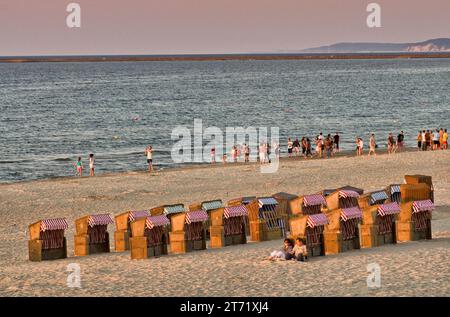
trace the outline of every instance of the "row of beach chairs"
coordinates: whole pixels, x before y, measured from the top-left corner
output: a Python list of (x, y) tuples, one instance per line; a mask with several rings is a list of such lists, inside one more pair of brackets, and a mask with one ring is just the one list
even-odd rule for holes
[[(230, 200), (226, 205), (219, 199), (190, 205), (186, 208), (183, 204), (165, 205), (143, 211), (128, 211), (112, 218), (109, 214), (88, 215), (75, 221), (74, 256), (86, 256), (91, 254), (111, 252), (108, 225), (115, 223), (114, 241), (116, 253), (130, 250), (131, 259), (142, 259), (165, 255), (169, 253), (181, 253), (206, 249), (209, 238), (209, 248), (219, 248), (231, 245), (247, 243), (248, 232), (252, 241), (264, 241), (288, 237), (293, 239), (300, 237), (306, 242), (309, 256), (318, 256), (339, 253), (354, 249), (369, 248), (386, 244), (431, 238), (431, 214), (434, 207), (433, 185), (431, 176), (417, 175), (406, 175), (403, 184), (393, 184), (381, 190), (366, 193), (361, 189), (350, 186), (324, 190), (318, 193), (301, 196), (285, 193), (278, 193), (268, 197), (243, 197)], [(65, 219), (45, 219), (29, 225), (29, 260), (35, 261), (67, 258), (67, 246), (65, 234), (68, 224)]]

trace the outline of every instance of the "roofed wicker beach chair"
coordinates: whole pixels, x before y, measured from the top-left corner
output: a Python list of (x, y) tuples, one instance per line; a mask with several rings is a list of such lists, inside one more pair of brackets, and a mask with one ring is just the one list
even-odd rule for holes
[[(247, 196), (245, 197), (241, 197), (229, 200), (227, 204), (229, 206), (237, 206), (244, 205), (246, 206), (251, 202), (256, 199), (256, 196)], [(246, 229), (246, 233), (249, 234), (250, 232), (250, 228), (249, 219), (247, 215), (245, 218), (244, 216), (245, 225)]]
[(67, 257), (67, 248), (66, 239), (64, 233), (68, 226), (67, 221), (63, 218), (59, 218), (55, 219), (49, 219), (41, 220), (30, 225), (29, 226), (29, 235), (30, 239), (28, 243), (29, 249), (29, 261), (38, 261), (60, 259)]
[(174, 253), (183, 253), (198, 250), (206, 249), (206, 232), (204, 224), (208, 219), (208, 213), (204, 210), (201, 209), (197, 210), (192, 210), (182, 213), (175, 214), (171, 218), (171, 230), (169, 234), (170, 239), (171, 251)]
[(230, 245), (245, 244), (247, 241), (245, 220), (248, 216), (248, 211), (246, 205), (235, 205), (237, 206), (232, 206), (215, 209), (210, 212), (211, 223), (210, 232), (211, 236), (210, 243), (210, 248), (219, 248)]
[(391, 202), (395, 202), (399, 204), (401, 203), (401, 199), (400, 184), (392, 184), (388, 186), (387, 185), (385, 192), (386, 190), (386, 193), (390, 199)]
[(328, 209), (326, 213), (329, 223), (325, 228), (324, 232), (325, 246), (325, 254), (334, 254), (360, 248), (359, 235), (359, 231), (358, 227), (362, 217), (362, 213), (358, 204), (359, 192), (352, 190), (347, 188), (338, 190), (326, 197)]
[(422, 200), (417, 200), (401, 203), (401, 211), (396, 222), (397, 240), (398, 242), (415, 241), (423, 239), (432, 239), (432, 230), (431, 226), (432, 212), (434, 209), (434, 203), (429, 199)]
[(132, 236), (130, 239), (131, 259), (144, 259), (168, 254), (168, 227), (170, 223), (169, 219), (165, 215), (150, 216), (136, 220), (131, 223)]
[(286, 229), (282, 213), (279, 211), (278, 203), (276, 199), (272, 197), (261, 197), (251, 202), (247, 206), (249, 213), (250, 229), (250, 233), (252, 241), (264, 241), (283, 238), (282, 237), (286, 236)]
[(313, 214), (300, 214), (290, 219), (290, 224), (292, 239), (301, 238), (306, 241), (306, 245), (308, 250), (308, 256), (320, 256), (325, 255), (324, 235), (323, 234), (325, 226), (329, 223), (327, 217), (324, 213), (321, 212)]
[(396, 243), (396, 227), (395, 223), (400, 212), (400, 207), (398, 203), (389, 201), (384, 203), (370, 205), (362, 208), (362, 222), (360, 225), (360, 244), (362, 248), (369, 248), (389, 244)]
[(434, 190), (431, 176), (421, 175), (415, 174), (417, 175), (405, 175), (404, 180), (406, 184), (419, 184), (423, 183), (428, 185), (430, 189), (430, 198), (429, 198), (434, 204)]
[(115, 250), (120, 252), (130, 250), (129, 242), (129, 238), (132, 237), (131, 226), (130, 224), (135, 221), (150, 216), (149, 211), (145, 210), (140, 211), (128, 211), (119, 215), (115, 216), (116, 230), (114, 234), (115, 246)]
[(390, 199), (385, 190), (377, 190), (379, 191), (375, 191), (363, 194), (359, 196), (358, 201), (360, 208), (364, 208), (366, 207), (385, 203), (385, 202)]
[(77, 219), (75, 223), (76, 227), (76, 234), (74, 237), (74, 252), (75, 256), (86, 256), (92, 254), (110, 252), (110, 247), (109, 234), (107, 230), (108, 223), (109, 224), (115, 223), (109, 214), (97, 214), (93, 215), (88, 215), (81, 218)]
[(201, 210), (203, 210), (207, 212), (208, 216), (208, 220), (204, 223), (206, 231), (206, 239), (210, 239), (210, 225), (211, 227), (210, 218), (210, 212), (217, 209), (221, 208), (224, 206), (222, 200), (218, 199), (214, 199), (216, 200), (204, 201), (200, 203), (195, 203), (190, 205), (189, 208), (190, 211)]

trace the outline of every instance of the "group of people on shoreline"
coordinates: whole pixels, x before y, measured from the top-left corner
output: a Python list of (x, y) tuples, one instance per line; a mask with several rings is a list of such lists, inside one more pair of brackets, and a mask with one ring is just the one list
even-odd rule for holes
[[(316, 137), (314, 142), (315, 146), (313, 154), (312, 142), (309, 137), (296, 138), (293, 142), (289, 136), (287, 142), (287, 149), (288, 157), (301, 156), (305, 158), (331, 158), (336, 153), (340, 151), (340, 136), (337, 131), (332, 137), (330, 133), (326, 136), (321, 132)], [(448, 136), (447, 129), (442, 128), (438, 129), (419, 130), (417, 137), (417, 147), (419, 151), (436, 150), (444, 150), (448, 149)], [(262, 142), (258, 147), (258, 156), (260, 164), (266, 164), (271, 162), (271, 151), (274, 151), (275, 157), (280, 158), (280, 149), (279, 144), (274, 141), (270, 144), (266, 142)], [(405, 136), (403, 130), (396, 137), (390, 132), (387, 139), (387, 153), (392, 154), (403, 149)], [(238, 162), (240, 156), (246, 164), (250, 159), (250, 146), (245, 143), (242, 145), (236, 145), (231, 148), (231, 154), (232, 162)], [(144, 151), (147, 160), (148, 170), (151, 174), (154, 170), (153, 165), (153, 148), (150, 144)], [(377, 144), (374, 133), (371, 133), (369, 139), (369, 149), (368, 156), (376, 155)], [(364, 143), (362, 137), (357, 137), (355, 141), (356, 147), (356, 156), (360, 156), (364, 155)], [(77, 176), (83, 176), (84, 167), (80, 156), (77, 161), (74, 165)], [(90, 176), (95, 176), (94, 159), (94, 153), (89, 154), (89, 164)], [(213, 146), (210, 151), (212, 164), (216, 163), (216, 150)], [(228, 158), (225, 152), (222, 156), (222, 163), (228, 163)]]
[(447, 129), (439, 128), (441, 129), (435, 129), (435, 132), (431, 129), (419, 131), (417, 137), (417, 146), (419, 151), (436, 150), (444, 150), (448, 149), (448, 134)]

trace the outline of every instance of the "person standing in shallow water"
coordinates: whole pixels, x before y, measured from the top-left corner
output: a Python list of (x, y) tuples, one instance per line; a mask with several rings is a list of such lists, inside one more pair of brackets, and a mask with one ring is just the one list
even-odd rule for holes
[(146, 149), (145, 152), (146, 158), (147, 156), (148, 170), (150, 173), (153, 172), (153, 164), (152, 156), (153, 150), (152, 146), (149, 145)]

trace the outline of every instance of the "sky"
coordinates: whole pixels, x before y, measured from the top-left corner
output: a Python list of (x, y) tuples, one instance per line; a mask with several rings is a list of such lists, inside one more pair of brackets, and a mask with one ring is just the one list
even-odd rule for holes
[[(343, 42), (413, 42), (442, 37), (450, 37), (450, 0), (257, 0), (0, 0), (0, 56), (122, 54), (205, 54), (291, 52), (307, 48)], [(66, 24), (66, 6), (73, 1), (81, 6), (81, 28), (69, 28)], [(366, 6), (374, 1), (381, 6), (381, 28), (368, 28), (366, 22), (367, 17)]]

